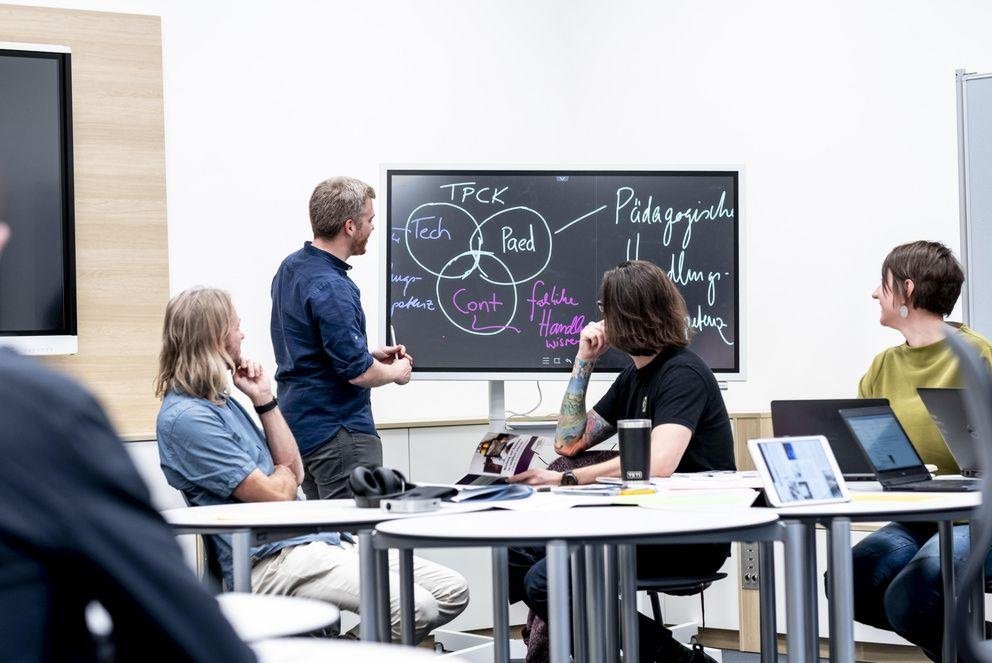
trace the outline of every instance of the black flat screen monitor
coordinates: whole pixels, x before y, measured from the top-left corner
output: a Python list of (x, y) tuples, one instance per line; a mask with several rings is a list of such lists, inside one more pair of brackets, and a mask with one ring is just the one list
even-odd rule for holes
[[(577, 169), (545, 170), (435, 169), (386, 168), (384, 175), (386, 201), (385, 224), (380, 223), (386, 280), (382, 305), (384, 338), (393, 337), (415, 356), (414, 377), (441, 379), (567, 379), (584, 324), (602, 317), (596, 303), (603, 274), (627, 259), (651, 260), (668, 273), (687, 301), (687, 324), (695, 333), (690, 346), (721, 379), (743, 379), (740, 268), (741, 235), (739, 169), (698, 171)], [(629, 356), (612, 349), (597, 362), (596, 376), (609, 377), (629, 365)]]
[(0, 43), (0, 219), (11, 228), (11, 237), (0, 260), (0, 343), (34, 354), (68, 354), (76, 352), (77, 321), (76, 312), (70, 55), (67, 48), (53, 47), (51, 51)]

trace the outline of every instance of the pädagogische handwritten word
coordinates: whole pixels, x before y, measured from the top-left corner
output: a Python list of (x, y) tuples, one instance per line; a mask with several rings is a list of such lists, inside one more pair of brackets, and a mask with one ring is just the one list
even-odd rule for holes
[(450, 189), (450, 200), (453, 202), (457, 200), (462, 203), (466, 202), (469, 198), (473, 198), (480, 203), (485, 204), (506, 204), (498, 197), (507, 191), (510, 187), (484, 187), (476, 189), (476, 182), (462, 182), (440, 185), (441, 189)]
[(418, 281), (423, 280), (423, 277), (415, 276), (411, 275), (391, 274), (390, 279), (391, 283), (403, 283), (403, 296), (406, 296), (409, 286), (414, 284)]
[(698, 305), (695, 318), (691, 314), (687, 316), (687, 325), (691, 328), (701, 332), (708, 328), (715, 328), (721, 339), (727, 346), (733, 346), (734, 342), (726, 338), (724, 331), (728, 326), (726, 322), (719, 316), (713, 316), (703, 313), (700, 305)]
[(653, 195), (649, 195), (646, 206), (642, 206), (640, 199), (636, 198), (635, 191), (632, 187), (623, 186), (616, 191), (615, 224), (619, 224), (625, 210), (627, 210), (627, 219), (630, 223), (641, 224), (665, 224), (662, 236), (663, 246), (669, 246), (675, 226), (680, 223), (686, 224), (681, 243), (682, 248), (688, 248), (691, 238), (693, 225), (701, 221), (708, 220), (734, 219), (734, 209), (726, 208), (726, 192), (721, 192), (721, 196), (716, 205), (712, 205), (707, 208), (688, 208), (677, 211), (670, 206), (662, 212), (662, 205), (653, 205)]
[(556, 307), (562, 305), (572, 306), (574, 307), (579, 305), (578, 301), (567, 295), (564, 287), (559, 291), (557, 285), (552, 285), (550, 292), (544, 288), (545, 282), (539, 279), (535, 281), (532, 287), (531, 295), (527, 300), (531, 305), (530, 316), (529, 320), (533, 323), (535, 313), (538, 308), (543, 309), (549, 307)]

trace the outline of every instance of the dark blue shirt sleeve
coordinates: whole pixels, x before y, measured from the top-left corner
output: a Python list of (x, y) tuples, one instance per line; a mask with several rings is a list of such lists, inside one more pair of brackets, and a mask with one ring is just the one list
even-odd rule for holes
[(344, 380), (349, 381), (360, 376), (367, 371), (374, 361), (368, 350), (368, 344), (363, 323), (364, 317), (360, 307), (360, 300), (348, 293), (342, 292), (334, 284), (325, 282), (319, 285), (311, 299), (311, 308), (319, 326), (321, 337), (325, 351), (331, 360), (335, 370)]
[(179, 414), (168, 431), (160, 431), (160, 438), (163, 433), (169, 438), (166, 442), (170, 451), (168, 462), (170, 468), (196, 486), (223, 498), (229, 497), (237, 487), (258, 465), (244, 448), (245, 442), (227, 426), (218, 414), (205, 407), (193, 406)]

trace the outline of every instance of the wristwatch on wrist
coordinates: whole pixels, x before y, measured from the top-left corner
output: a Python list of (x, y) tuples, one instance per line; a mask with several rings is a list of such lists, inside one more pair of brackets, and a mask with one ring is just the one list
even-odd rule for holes
[(573, 486), (578, 485), (578, 480), (573, 471), (569, 470), (564, 472), (561, 477), (560, 482), (560, 486)]

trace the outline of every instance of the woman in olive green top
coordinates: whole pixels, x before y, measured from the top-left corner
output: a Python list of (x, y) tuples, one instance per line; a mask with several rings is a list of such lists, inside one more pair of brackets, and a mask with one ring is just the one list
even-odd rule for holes
[[(936, 465), (940, 474), (958, 473), (958, 468), (916, 391), (918, 387), (961, 387), (956, 358), (944, 338), (949, 334), (957, 334), (974, 345), (985, 359), (992, 365), (992, 347), (988, 340), (963, 325), (944, 321), (957, 301), (965, 277), (960, 265), (949, 249), (940, 243), (920, 241), (895, 247), (882, 265), (882, 282), (872, 295), (880, 304), (880, 324), (898, 330), (905, 338), (905, 343), (878, 354), (859, 384), (859, 397), (887, 399), (924, 462)], [(921, 647), (930, 659), (939, 661), (942, 641), (942, 613), (943, 601), (936, 525), (928, 523), (890, 523), (857, 544), (853, 549), (855, 618), (860, 622), (893, 631)], [(967, 526), (954, 527), (955, 560), (966, 558), (969, 543)], [(992, 565), (987, 559), (986, 574), (992, 573)]]

